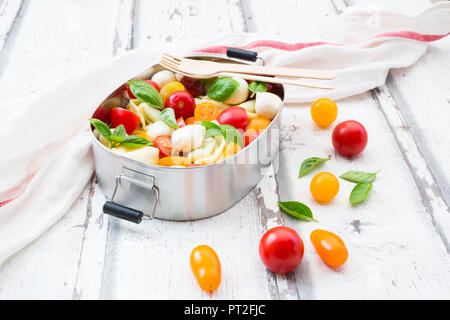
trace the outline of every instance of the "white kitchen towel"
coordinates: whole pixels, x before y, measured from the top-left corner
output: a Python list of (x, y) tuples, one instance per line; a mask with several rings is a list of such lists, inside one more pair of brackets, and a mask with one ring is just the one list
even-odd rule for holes
[[(154, 48), (145, 47), (135, 50), (102, 65), (73, 75), (48, 90), (37, 99), (17, 108), (0, 126), (0, 144), (2, 148), (0, 159), (0, 264), (13, 254), (35, 239), (63, 216), (79, 196), (93, 172), (93, 161), (87, 120), (105, 97), (122, 84), (157, 62), (163, 52), (186, 54), (194, 52), (198, 54), (224, 54), (226, 47), (232, 46), (257, 51), (267, 65), (336, 70), (337, 78), (332, 82), (336, 89), (332, 92), (295, 87), (287, 88), (287, 102), (291, 104), (311, 101), (324, 95), (336, 99), (364, 92), (383, 84), (390, 68), (410, 66), (424, 54), (429, 42), (441, 39), (450, 33), (450, 2), (442, 2), (432, 6), (424, 12), (414, 17), (409, 17), (389, 12), (373, 11), (362, 8), (350, 8), (341, 15), (329, 20), (328, 24), (307, 35), (266, 36), (258, 34), (228, 34), (206, 39), (190, 39), (168, 47)], [(19, 128), (27, 128), (11, 140), (11, 134)]]

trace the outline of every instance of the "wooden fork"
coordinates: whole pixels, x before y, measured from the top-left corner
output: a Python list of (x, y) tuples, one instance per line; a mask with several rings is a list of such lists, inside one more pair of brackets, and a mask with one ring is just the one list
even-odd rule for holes
[(174, 72), (177, 72), (192, 78), (200, 79), (209, 78), (207, 77), (226, 76), (231, 77), (238, 76), (246, 80), (274, 83), (284, 84), (298, 86), (313, 88), (332, 90), (334, 87), (313, 83), (315, 82), (310, 82), (291, 79), (287, 79), (276, 77), (269, 77), (243, 73), (221, 72), (213, 74), (206, 75), (189, 73), (178, 69), (172, 64), (168, 64), (164, 61), (160, 61), (160, 65)]
[(198, 60), (176, 57), (166, 53), (163, 56), (161, 62), (171, 66), (185, 73), (196, 74), (206, 77), (212, 77), (219, 73), (224, 72), (241, 73), (257, 75), (285, 77), (304, 78), (327, 80), (335, 79), (336, 75), (333, 71), (294, 68), (270, 67), (240, 64), (220, 63), (202, 60)]

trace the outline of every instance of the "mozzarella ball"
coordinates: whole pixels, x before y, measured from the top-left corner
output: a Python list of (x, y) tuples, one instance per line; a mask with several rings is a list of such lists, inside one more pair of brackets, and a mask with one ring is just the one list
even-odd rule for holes
[(151, 142), (154, 142), (158, 136), (170, 136), (173, 130), (173, 129), (166, 124), (166, 123), (161, 120), (147, 126), (146, 132)]
[(255, 111), (259, 116), (263, 116), (271, 120), (276, 116), (280, 109), (282, 105), (282, 100), (276, 95), (272, 93), (268, 92), (258, 92), (256, 95)]
[(151, 80), (156, 82), (159, 86), (161, 88), (163, 88), (167, 83), (171, 82), (176, 81), (176, 78), (174, 73), (170, 71), (166, 70), (164, 70), (154, 74)]
[(151, 165), (157, 165), (159, 161), (159, 149), (149, 146), (145, 146), (140, 148), (120, 147), (111, 150), (121, 155), (131, 159), (145, 163)]
[(238, 82), (239, 83), (239, 87), (235, 94), (230, 98), (227, 100), (223, 102), (230, 105), (237, 105), (247, 100), (249, 92), (248, 85), (247, 81), (239, 77), (233, 77), (232, 79)]
[(188, 125), (174, 131), (172, 135), (172, 144), (174, 149), (178, 151), (184, 152), (188, 152), (195, 149), (199, 148), (202, 144), (205, 134), (206, 130), (204, 126), (200, 125)]

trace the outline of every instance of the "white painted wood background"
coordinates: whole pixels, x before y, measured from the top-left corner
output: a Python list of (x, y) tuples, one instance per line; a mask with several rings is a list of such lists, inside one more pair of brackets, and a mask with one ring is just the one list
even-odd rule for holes
[[(363, 155), (352, 161), (335, 155), (330, 142), (331, 130), (320, 130), (311, 122), (307, 105), (284, 108), (282, 120), (283, 126), (279, 171), (266, 177), (250, 194), (228, 212), (208, 220), (189, 222), (150, 221), (137, 226), (101, 215), (104, 199), (93, 178), (69, 213), (40, 238), (0, 266), (0, 299), (198, 299), (303, 299), (450, 298), (450, 183), (450, 115), (450, 38), (431, 44), (425, 56), (410, 68), (392, 70), (385, 85), (370, 92), (338, 101), (339, 111), (338, 121), (353, 119), (361, 121), (369, 132), (369, 144)], [(397, 9), (412, 16), (430, 5), (430, 0), (308, 0), (294, 1), (220, 0), (160, 1), (138, 0), (0, 0), (0, 116), (4, 119), (22, 98), (31, 98), (57, 79), (81, 67), (96, 63), (142, 45), (159, 45), (194, 36), (231, 32), (291, 33), (327, 19), (356, 3)], [(381, 170), (369, 201), (353, 209), (347, 199), (353, 185), (342, 181), (338, 197), (327, 206), (316, 204), (308, 192), (310, 176), (298, 180), (297, 175), (300, 162), (307, 157), (329, 154), (334, 158), (324, 168), (337, 175), (352, 169)], [(295, 228), (305, 241), (305, 257), (297, 271), (285, 276), (275, 275), (265, 269), (258, 256), (259, 239), (267, 228), (282, 224)], [(217, 250), (222, 262), (223, 280), (219, 289), (212, 294), (203, 293), (196, 283), (188, 264), (189, 252), (198, 244), (209, 244)], [(317, 256), (309, 240), (310, 231), (322, 228), (339, 234), (347, 244), (350, 255), (347, 264), (337, 270), (329, 269)], [(320, 224), (300, 222), (279, 212), (276, 203), (277, 199), (302, 201), (310, 205)]]

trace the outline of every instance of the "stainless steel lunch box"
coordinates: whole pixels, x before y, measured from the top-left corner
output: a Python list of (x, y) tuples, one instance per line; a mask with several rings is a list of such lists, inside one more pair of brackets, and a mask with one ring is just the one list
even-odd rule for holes
[[(104, 146), (92, 135), (95, 166), (95, 171), (100, 188), (109, 200), (105, 204), (103, 212), (139, 224), (144, 217), (181, 221), (202, 219), (214, 216), (230, 208), (245, 196), (258, 183), (277, 156), (279, 147), (280, 111), (270, 125), (254, 142), (234, 156), (220, 163), (205, 166), (184, 168), (148, 165), (125, 157), (113, 152)], [(150, 68), (135, 79), (149, 79), (152, 74), (163, 69), (158, 65)], [(232, 59), (202, 56), (197, 58), (218, 61), (242, 63)]]

